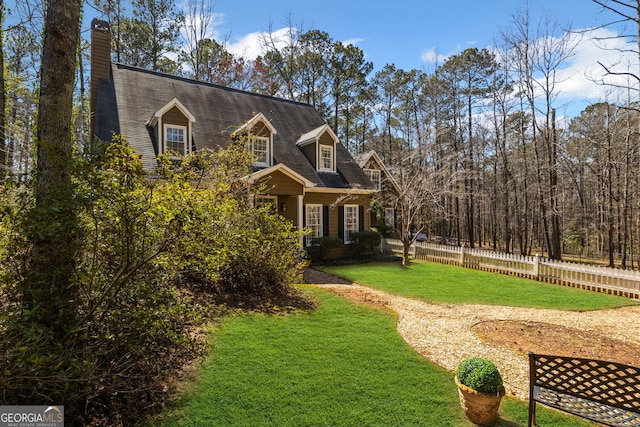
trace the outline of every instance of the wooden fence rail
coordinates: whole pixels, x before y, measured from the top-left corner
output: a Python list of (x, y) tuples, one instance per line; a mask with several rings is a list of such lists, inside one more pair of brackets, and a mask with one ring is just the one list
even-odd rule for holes
[[(550, 260), (537, 256), (525, 256), (501, 253), (485, 250), (422, 242), (417, 242), (411, 247), (410, 255), (415, 258), (429, 261), (462, 266), (475, 269), (524, 277), (543, 282), (552, 283), (622, 296), (636, 299), (640, 299), (640, 271), (617, 269), (599, 266), (593, 266), (577, 263)], [(382, 239), (381, 252), (391, 254), (402, 254), (402, 241), (395, 239)]]

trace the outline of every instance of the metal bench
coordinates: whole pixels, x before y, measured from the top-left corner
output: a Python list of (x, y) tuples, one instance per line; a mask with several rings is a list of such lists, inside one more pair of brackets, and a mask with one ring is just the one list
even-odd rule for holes
[(536, 425), (536, 402), (559, 410), (609, 426), (640, 427), (640, 368), (628, 365), (606, 361), (581, 358), (567, 357), (529, 353), (530, 378), (528, 427)]

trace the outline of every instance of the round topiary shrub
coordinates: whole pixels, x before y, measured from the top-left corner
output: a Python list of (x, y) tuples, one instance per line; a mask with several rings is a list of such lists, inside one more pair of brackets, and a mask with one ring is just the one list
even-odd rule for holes
[(478, 392), (488, 394), (497, 394), (503, 389), (503, 381), (500, 373), (495, 365), (490, 361), (484, 358), (478, 357), (471, 357), (461, 361), (458, 366), (456, 372), (456, 377), (460, 383)]

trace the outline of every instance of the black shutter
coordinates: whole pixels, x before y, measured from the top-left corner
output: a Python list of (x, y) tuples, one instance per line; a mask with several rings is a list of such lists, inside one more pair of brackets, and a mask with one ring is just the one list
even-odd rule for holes
[(364, 213), (364, 206), (359, 206), (359, 231), (364, 231), (364, 218), (365, 220)]
[(322, 222), (323, 220), (322, 226), (323, 232), (323, 236), (329, 236), (329, 206), (325, 205), (323, 205), (322, 210), (323, 208), (323, 213)]
[(306, 205), (303, 205), (303, 209), (302, 222), (302, 226), (305, 227), (306, 227)]
[(339, 206), (338, 209), (338, 236), (342, 239), (344, 240), (344, 206)]

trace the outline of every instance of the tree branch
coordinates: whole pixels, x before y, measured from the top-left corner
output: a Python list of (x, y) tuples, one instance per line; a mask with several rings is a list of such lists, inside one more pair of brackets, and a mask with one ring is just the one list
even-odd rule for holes
[(636, 74), (629, 72), (616, 72), (612, 71), (601, 62), (597, 61), (598, 64), (605, 70), (607, 75), (622, 76), (626, 76), (631, 77), (637, 81), (640, 82), (640, 76), (639, 78)]

